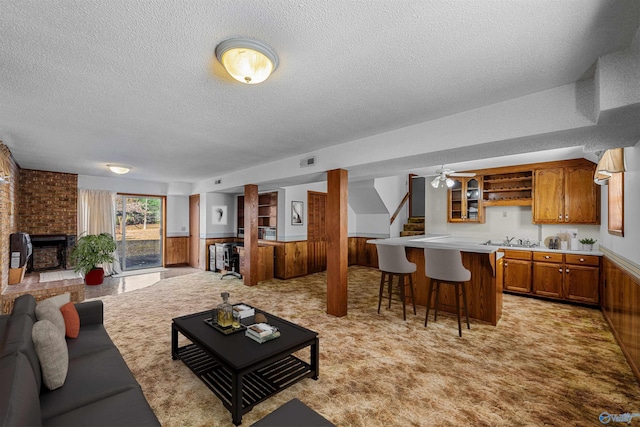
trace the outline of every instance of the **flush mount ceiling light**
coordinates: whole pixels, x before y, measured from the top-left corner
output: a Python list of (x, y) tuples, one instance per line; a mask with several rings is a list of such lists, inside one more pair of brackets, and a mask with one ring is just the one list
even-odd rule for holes
[(131, 167), (126, 165), (114, 164), (108, 164), (107, 166), (111, 172), (115, 173), (120, 175), (128, 173), (131, 169)]
[(607, 185), (609, 179), (613, 173), (625, 172), (624, 157), (624, 148), (608, 149), (602, 156), (599, 161), (594, 176), (594, 182), (599, 185)]
[(248, 84), (256, 84), (265, 81), (278, 66), (278, 59), (275, 53), (267, 46), (257, 41), (239, 38), (224, 40), (216, 47), (215, 52), (217, 58), (231, 76), (238, 81)]

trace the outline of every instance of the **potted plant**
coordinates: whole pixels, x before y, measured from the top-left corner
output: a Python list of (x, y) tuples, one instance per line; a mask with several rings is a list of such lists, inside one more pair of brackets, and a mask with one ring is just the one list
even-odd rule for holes
[(112, 235), (108, 233), (103, 233), (96, 235), (87, 234), (78, 239), (76, 245), (71, 251), (70, 258), (76, 272), (81, 272), (85, 277), (85, 283), (88, 285), (98, 285), (103, 283), (104, 277), (104, 271), (100, 264), (113, 262), (114, 258), (113, 254), (116, 249), (116, 244)]
[(593, 247), (593, 244), (595, 244), (597, 240), (595, 240), (591, 238), (584, 238), (579, 240), (579, 242), (583, 245), (583, 249), (589, 251), (591, 251)]

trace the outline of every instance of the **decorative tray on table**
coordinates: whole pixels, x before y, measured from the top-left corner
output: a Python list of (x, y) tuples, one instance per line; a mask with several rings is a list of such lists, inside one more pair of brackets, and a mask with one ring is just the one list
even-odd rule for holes
[(241, 323), (240, 328), (226, 327), (227, 328), (221, 327), (215, 320), (214, 322), (212, 318), (209, 318), (204, 320), (205, 323), (225, 335), (229, 335), (234, 333), (241, 332), (246, 330), (246, 326)]

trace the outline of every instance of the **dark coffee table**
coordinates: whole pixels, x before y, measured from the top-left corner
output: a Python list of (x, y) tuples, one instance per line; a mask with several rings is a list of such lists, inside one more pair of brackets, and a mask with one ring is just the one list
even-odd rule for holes
[[(251, 410), (254, 406), (286, 388), (306, 378), (317, 380), (319, 372), (319, 342), (317, 333), (260, 310), (256, 309), (256, 313), (262, 313), (268, 318), (268, 323), (278, 328), (281, 334), (279, 338), (260, 344), (245, 336), (243, 332), (225, 335), (208, 325), (205, 320), (211, 318), (211, 311), (202, 312), (175, 318), (172, 322), (172, 358), (181, 360), (210, 388), (232, 415), (232, 420), (235, 425), (241, 425), (242, 415)], [(309, 364), (291, 354), (306, 347), (310, 348)], [(187, 338), (191, 343), (178, 348), (178, 332)], [(253, 316), (242, 319), (244, 326), (255, 323)]]

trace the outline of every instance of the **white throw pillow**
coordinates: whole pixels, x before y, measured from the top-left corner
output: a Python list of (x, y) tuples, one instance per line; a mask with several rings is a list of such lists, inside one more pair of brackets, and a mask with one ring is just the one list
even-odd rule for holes
[(64, 338), (66, 329), (63, 316), (59, 308), (53, 300), (48, 299), (38, 303), (35, 309), (36, 317), (38, 321), (43, 320), (49, 320), (58, 330), (61, 336)]
[(70, 293), (66, 293), (58, 295), (49, 298), (40, 302), (39, 304), (45, 301), (50, 301), (54, 303), (59, 310), (63, 305), (64, 305), (69, 302), (70, 302)]
[(32, 329), (32, 338), (40, 364), (42, 373), (43, 381), (46, 387), (51, 390), (61, 387), (65, 382), (68, 371), (69, 360), (67, 344), (64, 335), (60, 335), (57, 327), (49, 320), (40, 320), (35, 323)]

